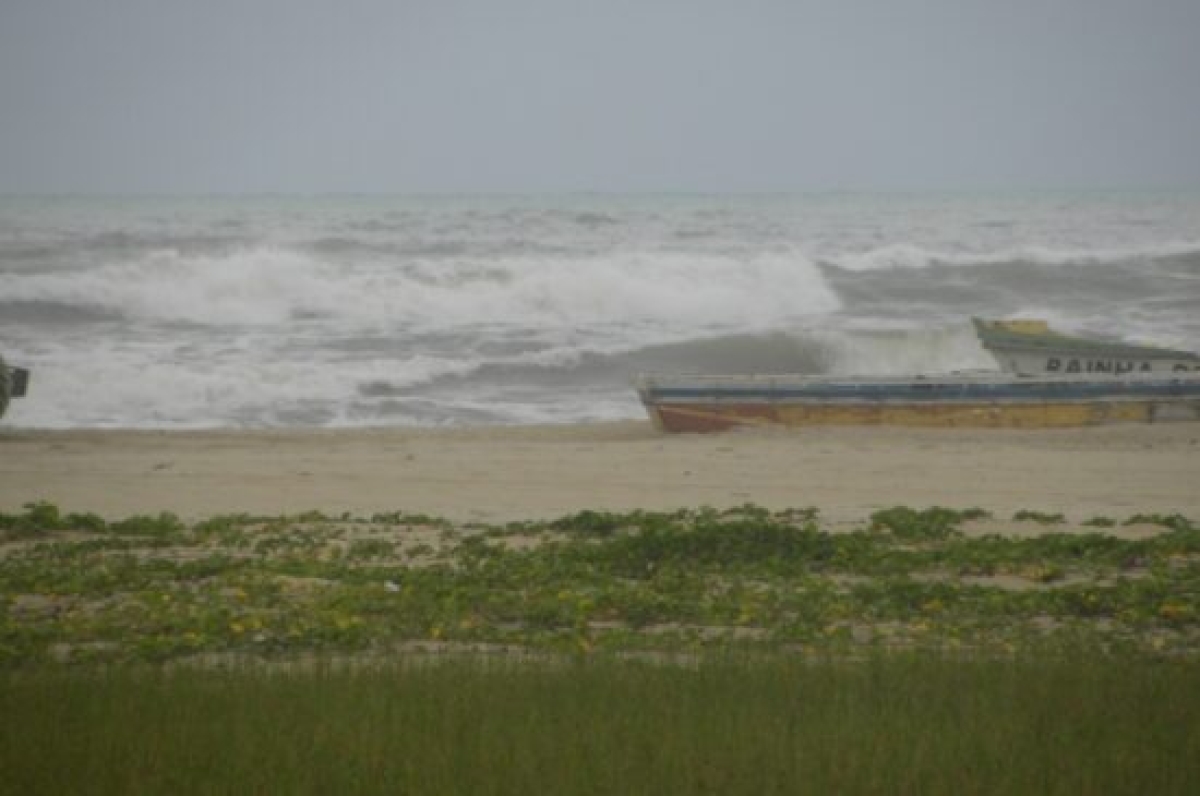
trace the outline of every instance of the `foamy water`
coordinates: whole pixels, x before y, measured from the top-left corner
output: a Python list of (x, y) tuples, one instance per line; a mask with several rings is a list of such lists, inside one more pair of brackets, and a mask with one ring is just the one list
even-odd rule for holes
[(0, 199), (0, 354), (34, 371), (29, 398), (14, 402), (4, 423), (28, 427), (162, 427), (408, 425), (565, 422), (642, 416), (628, 380), (638, 371), (900, 374), (992, 367), (970, 329), (969, 317), (1043, 317), (1064, 330), (1106, 334), (1181, 348), (1200, 350), (1200, 196), (862, 197), (833, 195), (808, 197), (316, 198)]

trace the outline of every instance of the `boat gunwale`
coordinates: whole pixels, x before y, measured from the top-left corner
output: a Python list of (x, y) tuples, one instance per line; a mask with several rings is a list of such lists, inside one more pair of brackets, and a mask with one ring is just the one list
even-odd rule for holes
[(1041, 332), (1024, 332), (995, 326), (997, 322), (972, 317), (980, 344), (988, 350), (994, 351), (1043, 353), (1053, 351), (1074, 354), (1087, 354), (1111, 358), (1128, 357), (1159, 360), (1164, 359), (1180, 359), (1192, 362), (1200, 362), (1200, 355), (1190, 351), (1163, 347), (1093, 339), (1051, 331)]
[(999, 343), (981, 338), (981, 343), (987, 350), (1003, 352), (1058, 353), (1073, 355), (1088, 355), (1109, 358), (1133, 358), (1151, 360), (1184, 360), (1190, 362), (1200, 362), (1200, 355), (1187, 351), (1150, 347), (1128, 346), (1118, 344), (1106, 345), (1089, 345), (1085, 344), (1073, 345), (1056, 344), (1046, 341), (1020, 341), (1011, 343), (1007, 341)]

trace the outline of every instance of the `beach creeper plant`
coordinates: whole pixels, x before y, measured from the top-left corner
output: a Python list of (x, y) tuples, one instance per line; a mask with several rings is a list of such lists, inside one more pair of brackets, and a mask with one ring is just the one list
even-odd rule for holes
[(1200, 530), (1179, 515), (1156, 515), (1159, 532), (1128, 538), (1077, 527), (1031, 537), (965, 533), (962, 525), (984, 515), (977, 510), (892, 508), (875, 514), (861, 529), (830, 534), (812, 510), (773, 512), (755, 506), (675, 512), (581, 513), (550, 522), (467, 528), (396, 514), (381, 519), (225, 516), (188, 525), (169, 515), (108, 522), (90, 514), (65, 515), (49, 504), (31, 504), (19, 513), (0, 517), (0, 665), (17, 666), (51, 660), (82, 662), (167, 659), (208, 654), (275, 656), (309, 652), (360, 654), (431, 640), (443, 645), (497, 644), (578, 653), (741, 647), (849, 652), (854, 645), (1009, 652), (1063, 642), (1188, 657), (1200, 643)]

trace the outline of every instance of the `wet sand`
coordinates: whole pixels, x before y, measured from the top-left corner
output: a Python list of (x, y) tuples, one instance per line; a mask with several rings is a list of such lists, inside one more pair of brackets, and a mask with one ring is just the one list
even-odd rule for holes
[(1200, 519), (1200, 423), (1113, 426), (1051, 431), (847, 427), (756, 431), (706, 435), (664, 435), (644, 421), (564, 426), (455, 429), (378, 429), (319, 431), (215, 431), (193, 432), (0, 430), (0, 511), (13, 512), (29, 501), (48, 500), (66, 511), (93, 511), (110, 518), (168, 510), (192, 520), (223, 513), (282, 514), (312, 510), (361, 516), (382, 511), (399, 511), (486, 522), (551, 518), (581, 510), (665, 510), (706, 505), (721, 508), (750, 502), (774, 509), (814, 506), (833, 522), (857, 522), (876, 510), (894, 505), (980, 507), (1004, 518), (1021, 509), (1063, 513), (1076, 523), (1098, 515), (1122, 519), (1138, 512), (1177, 512)]

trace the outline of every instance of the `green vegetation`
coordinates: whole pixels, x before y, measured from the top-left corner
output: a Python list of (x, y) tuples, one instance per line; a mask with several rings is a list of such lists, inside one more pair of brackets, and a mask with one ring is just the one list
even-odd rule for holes
[(724, 656), (688, 661), (449, 658), (438, 665), (296, 666), (287, 668), (53, 669), (11, 675), (0, 682), (0, 793), (59, 793), (516, 794), (784, 794), (803, 793), (1186, 794), (1200, 784), (1200, 697), (1194, 665), (1177, 661), (1132, 662), (1113, 658), (952, 660), (925, 655), (895, 654), (849, 661)]
[(960, 511), (938, 507), (918, 511), (905, 507), (897, 507), (874, 513), (871, 518), (871, 530), (890, 532), (898, 538), (910, 540), (939, 540), (961, 535), (958, 526), (964, 521), (986, 518), (988, 513), (980, 509), (971, 509)]
[(1184, 530), (1195, 526), (1186, 518), (1178, 514), (1165, 515), (1159, 514), (1139, 514), (1131, 517), (1125, 521), (1125, 525), (1145, 524), (1150, 525), (1157, 525), (1175, 530)]
[[(398, 512), (363, 518), (312, 513), (291, 517), (219, 516), (189, 525), (170, 515), (113, 521), (37, 502), (0, 522), (0, 793), (166, 793), (260, 792), (302, 793), (1191, 793), (1200, 789), (1200, 527), (1178, 514), (1149, 515), (1077, 525), (1036, 511), (999, 521), (978, 510), (886, 508), (855, 529), (831, 533), (813, 508), (773, 512), (754, 506), (659, 513), (583, 512), (554, 521), (479, 527)], [(1050, 516), (1056, 531), (1029, 537), (1026, 521)]]
[(661, 513), (584, 512), (552, 522), (493, 527), (461, 526), (417, 515), (258, 517), (231, 514), (187, 526), (171, 514), (106, 522), (92, 514), (66, 515), (41, 502), (16, 515), (0, 514), (0, 667), (22, 667), (49, 661), (79, 663), (156, 661), (203, 656), (266, 659), (313, 653), (385, 653), (423, 645), (458, 649), (505, 648), (578, 654), (746, 649), (810, 654), (895, 649), (1007, 654), (1067, 647), (1109, 653), (1194, 656), (1200, 639), (1200, 528), (1176, 514), (1131, 519), (1162, 530), (1129, 538), (1079, 526), (1033, 537), (963, 531), (979, 520), (990, 530), (1002, 524), (977, 510), (895, 508), (877, 512), (862, 529), (834, 533), (823, 529), (815, 509), (769, 512), (756, 506)]
[(1013, 520), (1019, 522), (1026, 521), (1049, 525), (1050, 524), (1060, 524), (1065, 522), (1065, 518), (1063, 514), (1059, 513), (1050, 514), (1050, 513), (1026, 510), (1020, 510), (1014, 514)]

